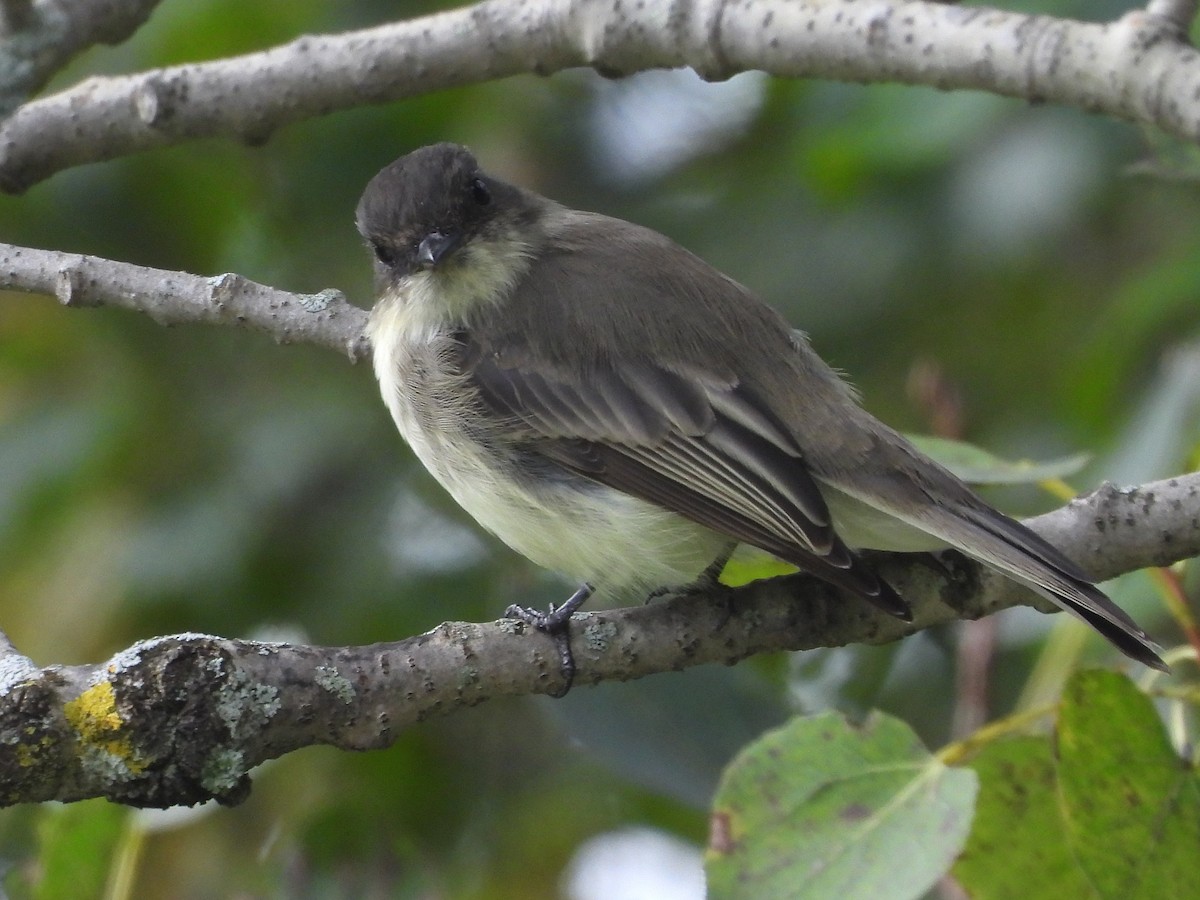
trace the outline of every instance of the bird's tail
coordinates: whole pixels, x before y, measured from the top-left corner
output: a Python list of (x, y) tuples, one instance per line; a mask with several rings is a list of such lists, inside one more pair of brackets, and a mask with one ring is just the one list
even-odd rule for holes
[(1094, 584), (1093, 580), (1062, 552), (1026, 526), (990, 507), (954, 479), (955, 490), (944, 492), (958, 497), (955, 503), (899, 504), (877, 494), (866, 496), (860, 485), (838, 484), (840, 490), (934, 537), (1025, 585), (1086, 622), (1129, 658), (1161, 671), (1168, 671), (1157, 646), (1141, 628)]
[(1061, 551), (1026, 526), (988, 507), (965, 509), (958, 519), (974, 529), (979, 537), (969, 549), (958, 542), (947, 540), (964, 552), (1001, 571), (1046, 597), (1088, 624), (1128, 657), (1160, 671), (1167, 671), (1167, 667), (1159, 655), (1157, 646), (1126, 612), (1095, 586), (1091, 578)]

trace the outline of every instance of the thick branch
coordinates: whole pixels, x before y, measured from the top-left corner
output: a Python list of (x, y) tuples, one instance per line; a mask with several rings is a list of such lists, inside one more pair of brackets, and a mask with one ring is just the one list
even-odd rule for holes
[(928, 85), (944, 89), (977, 89), (1034, 101), (1050, 101), (1156, 126), (1192, 142), (1200, 138), (1200, 54), (1184, 43), (1176, 18), (1136, 11), (1111, 24), (1095, 24), (940, 3), (845, 0), (770, 0), (615, 3), (610, 0), (488, 0), (473, 6), (407, 22), (339, 35), (308, 36), (261, 53), (113, 78), (96, 78), (21, 108), (0, 129), (0, 188), (17, 193), (63, 168), (218, 134), (259, 142), (283, 125), (353, 106), (398, 100), (442, 89), (524, 73), (544, 74), (584, 65), (613, 76), (651, 68), (690, 66), (710, 79), (724, 78), (750, 68), (778, 75)]
[(310, 343), (347, 353), (353, 361), (365, 357), (369, 347), (363, 334), (367, 313), (348, 303), (339, 291), (328, 290), (312, 295), (293, 294), (231, 274), (208, 277), (144, 267), (94, 257), (0, 244), (0, 288), (55, 296), (67, 307), (113, 306), (142, 312), (164, 325), (202, 323), (244, 326), (273, 335), (281, 343)]
[[(413, 723), (499, 697), (550, 692), (560, 685), (553, 642), (511, 620), (487, 624), (448, 623), (406, 641), (355, 648), (319, 648), (181, 635), (143, 642), (99, 665), (40, 669), (0, 641), (0, 803), (104, 797), (134, 805), (163, 806), (209, 799), (238, 803), (250, 788), (247, 773), (257, 763), (318, 742), (350, 749), (384, 748)], [(1025, 589), (956, 555), (947, 558), (953, 581), (904, 556), (880, 559), (881, 571), (913, 605), (916, 620), (909, 626), (803, 576), (781, 578), (722, 593), (577, 616), (572, 630), (579, 685), (629, 679), (709, 662), (732, 663), (754, 653), (860, 643), (884, 643), (949, 619), (977, 617), (1033, 600)], [(1029, 523), (1102, 578), (1200, 554), (1200, 478), (1198, 473), (1123, 491), (1108, 487)]]
[(0, 118), (21, 105), (79, 53), (97, 43), (116, 44), (131, 36), (148, 18), (160, 0), (5, 0), (0, 6), (0, 99)]

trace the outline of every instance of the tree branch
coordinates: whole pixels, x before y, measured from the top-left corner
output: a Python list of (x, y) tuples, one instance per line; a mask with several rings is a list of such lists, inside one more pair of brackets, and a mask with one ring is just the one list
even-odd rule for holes
[(23, 106), (0, 129), (0, 189), (16, 193), (64, 168), (202, 137), (229, 136), (260, 143), (280, 126), (340, 109), (407, 98), (437, 90), (525, 73), (545, 74), (583, 65), (614, 76), (650, 68), (689, 66), (712, 80), (752, 68), (787, 77), (819, 77), (864, 82), (898, 82), (949, 89), (977, 89), (1038, 102), (1049, 101), (1155, 126), (1192, 142), (1200, 138), (1200, 55), (1184, 41), (1179, 19), (1187, 14), (1189, 3), (1155, 0), (1150, 11), (1133, 11), (1114, 23), (1097, 24), (940, 3), (845, 0), (746, 0), (737, 4), (707, 0), (678, 0), (672, 3), (614, 3), (609, 0), (488, 0), (473, 6), (410, 21), (339, 35), (308, 36), (263, 52), (205, 63), (170, 67), (122, 77), (89, 79), (56, 95)]
[(50, 78), (82, 51), (98, 43), (117, 44), (129, 37), (146, 21), (160, 0), (4, 0), (0, 5), (0, 70), (4, 75), (0, 80), (0, 117), (6, 116), (44, 86)]
[[(281, 125), (338, 109), (517, 74), (586, 65), (611, 75), (652, 67), (689, 65), (712, 79), (754, 67), (791, 78), (812, 76), (978, 89), (1033, 100), (1048, 100), (1147, 123), (1193, 141), (1200, 137), (1200, 58), (1180, 37), (1196, 6), (1188, 0), (1158, 0), (1110, 25), (1096, 25), (934, 3), (848, 0), (751, 0), (629, 4), (584, 0), (491, 0), (465, 9), (346, 35), (304, 38), (264, 53), (116, 78), (97, 78), (18, 110), (0, 129), (0, 187), (17, 192), (65, 167), (215, 134), (260, 141)], [(99, 665), (39, 668), (0, 635), (0, 804), (99, 796), (134, 805), (240, 801), (249, 789), (248, 771), (263, 761), (318, 742), (350, 749), (383, 748), (413, 723), (497, 697), (553, 692), (560, 684), (553, 642), (513, 621), (487, 624), (448, 623), (404, 641), (356, 648), (302, 647), (184, 634), (142, 642)], [(632, 678), (709, 662), (731, 663), (758, 652), (891, 641), (934, 624), (1044, 601), (988, 569), (947, 553), (948, 578), (907, 557), (879, 557), (880, 570), (914, 606), (914, 623), (901, 623), (802, 575), (647, 606), (579, 615), (572, 635), (580, 685)], [(364, 314), (335, 291), (297, 296), (232, 275), (206, 278), (76, 255), (0, 245), (0, 286), (55, 295), (67, 306), (117, 306), (144, 312), (160, 322), (235, 324), (365, 357)], [(1030, 523), (1099, 577), (1200, 555), (1200, 473), (1125, 491), (1108, 488)], [(88, 41), (119, 39), (145, 21), (153, 2), (0, 0), (10, 32), (0, 49), (28, 67), (7, 83), (8, 91), (32, 90)], [(79, 12), (44, 55), (16, 39), (49, 28), (59, 7)]]
[(114, 306), (145, 313), (161, 324), (221, 324), (247, 327), (273, 335), (279, 343), (310, 343), (347, 353), (352, 360), (365, 359), (370, 349), (364, 333), (367, 312), (348, 303), (340, 291), (329, 289), (313, 295), (293, 294), (230, 273), (209, 277), (151, 268), (89, 256), (0, 244), (0, 288), (51, 295), (68, 307)]
[[(443, 715), (498, 697), (551, 692), (560, 685), (554, 643), (511, 620), (484, 624), (448, 623), (404, 641), (362, 647), (326, 648), (254, 642), (186, 634), (144, 641), (98, 665), (39, 668), (0, 640), (0, 804), (99, 797), (138, 806), (190, 804), (213, 798), (233, 804), (247, 796), (251, 767), (304, 746), (323, 743), (354, 751), (389, 746), (404, 729), (430, 716)], [(790, 576), (644, 606), (576, 615), (572, 635), (580, 685), (630, 679), (710, 662), (732, 663), (755, 653), (860, 643), (880, 644), (955, 618), (974, 618), (1034, 599), (1026, 589), (956, 554), (945, 555), (950, 578), (909, 557), (879, 555), (880, 570), (914, 606), (914, 623), (903, 623), (806, 576)], [(1101, 578), (1200, 554), (1200, 472), (1127, 490), (1108, 487), (1028, 523)]]
[(1173, 23), (1181, 35), (1186, 35), (1197, 13), (1197, 0), (1149, 0), (1145, 11), (1151, 16), (1156, 16)]

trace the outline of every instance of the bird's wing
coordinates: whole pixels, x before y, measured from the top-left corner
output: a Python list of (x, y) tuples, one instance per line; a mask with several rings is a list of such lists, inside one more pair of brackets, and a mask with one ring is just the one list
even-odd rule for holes
[(462, 367), (488, 412), (513, 424), (515, 438), (527, 448), (577, 474), (658, 505), (741, 542), (752, 544), (865, 598), (898, 617), (910, 616), (907, 604), (851, 552), (835, 532), (822, 492), (806, 467), (800, 448), (770, 409), (741, 384), (703, 374), (674, 371), (647, 361), (595, 362), (580, 376), (554, 366), (550, 360), (530, 358), (537, 348), (507, 344), (502, 352), (467, 335), (463, 336)]

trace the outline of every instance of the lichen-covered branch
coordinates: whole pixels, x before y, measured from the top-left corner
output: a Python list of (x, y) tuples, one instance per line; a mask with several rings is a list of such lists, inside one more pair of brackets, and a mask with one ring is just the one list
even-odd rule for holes
[(689, 66), (715, 80), (752, 68), (787, 77), (815, 77), (981, 90), (1039, 102), (1054, 102), (1151, 125), (1190, 141), (1200, 139), (1200, 55), (1185, 41), (1181, 4), (1160, 2), (1150, 11), (1136, 10), (1109, 24), (1088, 23), (965, 5), (887, 0), (768, 0), (620, 3), (609, 0), (488, 0), (462, 9), (347, 34), (310, 36), (259, 53), (117, 77), (94, 78), (18, 109), (0, 128), (0, 188), (17, 193), (63, 168), (218, 134), (259, 143), (280, 126), (362, 104), (389, 102), (443, 89), (524, 73), (547, 74), (571, 67), (590, 67), (615, 76), (652, 68)]
[(313, 295), (293, 294), (231, 274), (208, 277), (151, 268), (89, 256), (0, 244), (0, 289), (53, 295), (64, 305), (74, 307), (114, 306), (144, 313), (163, 325), (202, 323), (243, 326), (272, 335), (279, 343), (310, 343), (344, 352), (354, 361), (365, 357), (369, 351), (364, 333), (367, 312), (348, 303), (339, 291), (327, 290)]
[[(555, 691), (560, 684), (554, 643), (514, 621), (483, 624), (447, 623), (408, 640), (362, 647), (328, 648), (241, 641), (191, 634), (147, 640), (98, 665), (40, 668), (0, 641), (0, 804), (102, 797), (137, 806), (189, 804), (212, 798), (235, 804), (249, 791), (248, 771), (258, 763), (308, 745), (325, 744), (356, 750), (387, 747), (407, 726), (495, 698)], [(578, 687), (714, 662), (730, 663), (763, 651), (886, 642), (955, 618), (975, 618), (1035, 599), (1022, 587), (955, 554), (946, 555), (947, 575), (909, 557), (880, 557), (876, 564), (914, 607), (915, 622), (906, 625), (803, 575), (642, 606), (577, 615), (572, 628)], [(1200, 472), (1124, 491), (1108, 487), (1029, 523), (1101, 578), (1200, 554)]]

